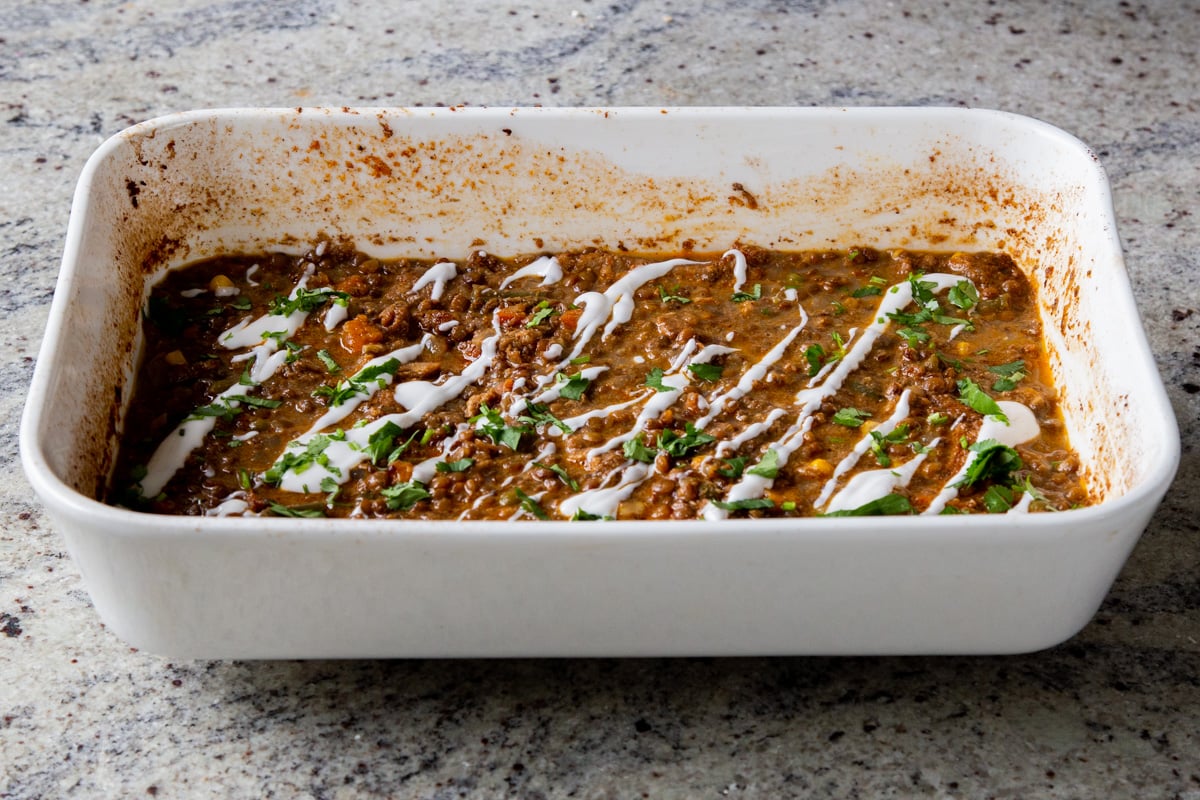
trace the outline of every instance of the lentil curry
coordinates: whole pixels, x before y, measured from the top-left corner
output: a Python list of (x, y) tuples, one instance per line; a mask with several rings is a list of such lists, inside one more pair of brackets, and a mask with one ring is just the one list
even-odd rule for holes
[(505, 259), (478, 250), (462, 261), (381, 260), (323, 241), (305, 255), (222, 256), (171, 273), (154, 289), (145, 311), (145, 348), (108, 501), (156, 513), (455, 519), (718, 519), (739, 516), (985, 513), (1059, 510), (1087, 503), (1050, 381), (1034, 298), (1028, 281), (1005, 254), (894, 251), (778, 252), (740, 244), (727, 252), (661, 257), (595, 250)]

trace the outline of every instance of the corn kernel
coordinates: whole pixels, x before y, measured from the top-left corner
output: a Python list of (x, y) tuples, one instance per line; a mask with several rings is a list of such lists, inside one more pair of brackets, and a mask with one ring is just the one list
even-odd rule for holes
[(810, 474), (821, 477), (828, 477), (832, 475), (833, 471), (833, 466), (828, 460), (821, 458), (817, 458), (808, 462), (806, 466), (805, 471)]
[(175, 350), (168, 353), (164, 356), (164, 361), (173, 366), (182, 366), (188, 363), (186, 358), (180, 350)]
[(964, 341), (957, 341), (954, 348), (957, 355), (963, 356), (970, 355), (973, 350), (973, 346), (971, 343)]
[(233, 281), (228, 277), (222, 274), (214, 276), (210, 281), (209, 286), (210, 291), (216, 292), (221, 289), (225, 289), (232, 288), (234, 285)]

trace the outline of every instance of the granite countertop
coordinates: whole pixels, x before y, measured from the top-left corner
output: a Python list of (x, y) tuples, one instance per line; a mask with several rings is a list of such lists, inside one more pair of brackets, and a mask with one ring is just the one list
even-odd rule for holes
[[(6, 443), (0, 505), (9, 521), (0, 534), (0, 797), (233, 797), (465, 796), (1200, 797), (1200, 538), (1197, 534), (1197, 417), (1200, 410), (1200, 229), (1192, 212), (1200, 192), (1200, 119), (1196, 86), (1200, 9), (1193, 3), (980, 3), (745, 0), (465, 3), (448, 10), (435, 2), (195, 0), (9, 0), (0, 32), (0, 330), (5, 379), (0, 385), (0, 439)], [(52, 296), (74, 184), (87, 157), (104, 138), (135, 122), (176, 110), (221, 106), (458, 105), (956, 105), (1004, 109), (1037, 117), (1073, 133), (1096, 149), (1110, 175), (1131, 278), (1148, 335), (1183, 433), (1183, 458), (1178, 478), (1093, 622), (1072, 640), (1050, 651), (1012, 657), (290, 662), (175, 662), (133, 650), (100, 623), (63, 544), (28, 487), (17, 458), (18, 420)]]

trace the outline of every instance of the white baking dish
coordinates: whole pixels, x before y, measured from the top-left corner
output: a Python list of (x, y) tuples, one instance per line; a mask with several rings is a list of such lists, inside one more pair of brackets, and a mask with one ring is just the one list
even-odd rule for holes
[[(1075, 139), (1043, 123), (1003, 113), (944, 109), (729, 109), (201, 110), (134, 126), (103, 144), (83, 171), (72, 211), (62, 271), (20, 435), (25, 469), (76, 561), (100, 615), (119, 635), (141, 648), (177, 656), (264, 658), (287, 657), (740, 654), (999, 653), (1043, 648), (1072, 636), (1093, 614), (1173, 477), (1180, 449), (1174, 419), (1145, 341), (1125, 274), (1105, 176), (1092, 153)], [(167, 268), (222, 252), (300, 249), (318, 234), (344, 235), (374, 254), (459, 257), (477, 245), (501, 256), (599, 243), (636, 249), (723, 248), (736, 240), (793, 249), (864, 244), (934, 249), (1004, 249), (1035, 280), (1069, 431), (1099, 506), (1057, 514), (656, 523), (442, 523), (266, 518), (171, 518), (124, 511), (95, 501), (111, 465), (122, 412), (139, 344), (138, 317), (149, 284)]]

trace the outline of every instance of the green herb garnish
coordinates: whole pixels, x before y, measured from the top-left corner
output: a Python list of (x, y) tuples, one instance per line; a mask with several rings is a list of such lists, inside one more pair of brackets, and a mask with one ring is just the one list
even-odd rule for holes
[(836, 424), (851, 428), (858, 428), (862, 426), (865, 420), (871, 417), (871, 413), (852, 407), (847, 407), (841, 409), (834, 414), (832, 421)]
[(559, 385), (559, 395), (564, 398), (572, 400), (580, 400), (590, 385), (590, 380), (585, 377), (581, 374), (576, 374), (568, 377), (563, 373), (558, 373), (557, 380)]
[(443, 461), (435, 463), (435, 468), (437, 472), (446, 473), (460, 473), (465, 471), (471, 467), (476, 461), (472, 458), (464, 458), (453, 461)]
[(398, 484), (382, 489), (380, 493), (386, 500), (387, 507), (391, 510), (407, 511), (411, 509), (415, 504), (432, 496), (427, 490), (424, 484), (418, 481), (411, 481), (404, 483)]
[(674, 293), (679, 291), (678, 285), (670, 294), (662, 287), (658, 287), (658, 293), (663, 303), (676, 302), (684, 305), (692, 303), (691, 299)]
[(548, 520), (549, 516), (545, 510), (541, 507), (537, 500), (527, 494), (519, 488), (515, 488), (514, 493), (519, 502), (520, 508), (540, 520)]
[(761, 284), (755, 283), (752, 292), (739, 291), (733, 294), (732, 301), (736, 303), (751, 301), (757, 301), (761, 299), (762, 295), (762, 289)]
[(776, 450), (772, 448), (768, 448), (758, 463), (746, 470), (747, 473), (770, 479), (776, 478), (780, 467), (778, 454)]
[(645, 386), (652, 388), (659, 392), (678, 391), (675, 387), (663, 383), (664, 371), (660, 368), (654, 367), (649, 372), (645, 381)]
[(969, 378), (964, 378), (957, 382), (960, 400), (974, 410), (987, 416), (992, 416), (1004, 423), (1008, 423), (1008, 419), (995, 400), (988, 395), (973, 381)]
[(749, 510), (774, 508), (776, 503), (768, 498), (752, 498), (728, 502), (715, 500), (711, 501), (716, 507), (726, 511)]
[(830, 512), (822, 516), (833, 517), (871, 516), (888, 515), (900, 515), (912, 513), (913, 509), (910, 500), (902, 495), (892, 493), (863, 504), (857, 508)]
[(631, 439), (625, 442), (623, 446), (623, 452), (626, 457), (632, 460), (644, 463), (653, 463), (656, 457), (656, 451), (646, 446), (643, 442), (641, 433), (639, 433)]
[(1022, 358), (1005, 364), (988, 367), (989, 371), (1000, 376), (992, 385), (993, 391), (1012, 391), (1021, 380), (1027, 377), (1026, 364)]
[(723, 459), (727, 465), (718, 469), (718, 474), (729, 479), (736, 480), (742, 477), (748, 458), (739, 456)]
[(478, 430), (498, 445), (506, 446), (513, 450), (517, 450), (523, 435), (530, 433), (530, 428), (526, 426), (511, 426), (506, 423), (499, 411), (489, 408), (486, 403), (480, 405), (478, 414), (469, 420), (470, 424), (475, 424)]
[(723, 369), (721, 365), (710, 364), (706, 363), (690, 364), (687, 369), (702, 380), (707, 381), (714, 382), (720, 379)]
[(317, 356), (329, 373), (337, 373), (341, 371), (341, 368), (333, 358), (331, 354), (326, 350), (322, 349), (317, 352)]
[(1011, 473), (1022, 468), (1023, 462), (1016, 450), (993, 439), (988, 439), (971, 445), (968, 449), (976, 454), (968, 466), (963, 478), (952, 485), (956, 487), (969, 487), (984, 481), (990, 481), (1003, 484), (1010, 483)]
[(562, 466), (542, 463), (534, 460), (533, 466), (548, 470), (555, 474), (569, 488), (573, 491), (580, 491), (580, 486)]
[(673, 431), (664, 431), (659, 434), (657, 442), (659, 449), (674, 457), (682, 457), (686, 455), (692, 450), (699, 448), (716, 441), (715, 437), (695, 428), (691, 422), (686, 422), (685, 427), (685, 433), (681, 435)]

